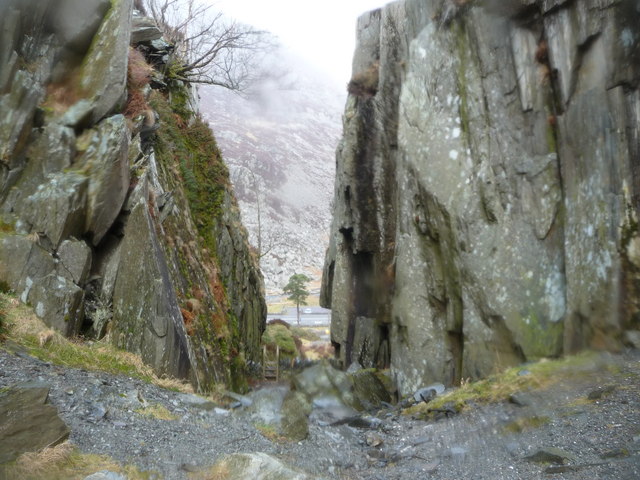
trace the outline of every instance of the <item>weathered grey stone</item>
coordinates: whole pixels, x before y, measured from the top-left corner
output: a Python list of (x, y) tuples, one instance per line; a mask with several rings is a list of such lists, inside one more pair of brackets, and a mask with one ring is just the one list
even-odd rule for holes
[(48, 175), (58, 173), (70, 166), (75, 152), (75, 136), (73, 130), (56, 124), (48, 124), (35, 137), (32, 143), (27, 150), (26, 163), (20, 173), (19, 179), (9, 192), (2, 208), (6, 211), (13, 211), (19, 214), (24, 206), (26, 198), (33, 194), (40, 185), (48, 182)]
[(415, 402), (427, 402), (431, 400), (437, 396), (443, 393), (445, 389), (444, 385), (440, 383), (437, 383), (421, 388), (414, 393), (413, 396)]
[(60, 274), (76, 284), (82, 286), (85, 282), (88, 276), (91, 266), (91, 258), (92, 253), (90, 248), (85, 242), (80, 240), (71, 239), (63, 241), (58, 249), (57, 253), (60, 264), (58, 270)]
[(48, 238), (55, 248), (62, 240), (70, 236), (80, 237), (85, 231), (87, 211), (87, 198), (89, 179), (84, 175), (73, 172), (68, 173), (57, 173), (48, 175), (46, 183), (39, 185), (35, 192), (25, 199), (25, 204), (21, 213), (24, 220), (31, 225), (31, 231), (41, 233)]
[(103, 20), (106, 13), (111, 6), (111, 0), (59, 0), (55, 2), (55, 7), (52, 11), (49, 20), (51, 30), (55, 33), (57, 39), (62, 45), (78, 54), (82, 55), (86, 52)]
[(57, 414), (57, 410), (54, 406), (46, 404), (50, 386), (40, 383), (29, 383), (14, 386), (0, 393), (0, 416), (3, 420), (0, 438), (0, 465), (13, 460), (23, 453), (39, 451), (46, 447), (54, 446), (69, 438), (70, 430)]
[(354, 58), (354, 73), (378, 64), (378, 93), (372, 96), (349, 96), (344, 117), (344, 136), (338, 148), (334, 216), (321, 293), (323, 306), (332, 307), (332, 338), (344, 367), (358, 360), (366, 367), (389, 365), (402, 395), (434, 381), (452, 384), (463, 378), (484, 376), (498, 368), (586, 347), (617, 348), (623, 330), (639, 311), (638, 268), (637, 200), (640, 190), (637, 173), (638, 109), (637, 68), (632, 52), (640, 41), (636, 27), (640, 12), (622, 3), (543, 1), (484, 2), (450, 10), (444, 3), (405, 0), (361, 16), (358, 25), (358, 45)]
[(0, 234), (0, 278), (16, 291), (18, 290), (24, 269), (34, 246), (33, 240), (24, 235), (18, 235)]
[(68, 337), (76, 336), (80, 330), (84, 316), (83, 306), (84, 296), (84, 291), (74, 283), (55, 273), (52, 273), (43, 277), (36, 278), (26, 277), (25, 281), (28, 288), (27, 302), (32, 305), (36, 314), (48, 325)]
[(376, 372), (372, 369), (364, 369), (349, 375), (353, 384), (353, 389), (354, 395), (364, 410), (373, 410), (381, 408), (384, 403), (388, 403), (392, 401), (391, 396), (380, 379), (377, 377)]
[(212, 472), (224, 472), (225, 478), (229, 480), (244, 480), (249, 478), (259, 480), (277, 479), (280, 480), (311, 480), (317, 477), (292, 469), (277, 459), (264, 453), (242, 453), (225, 456), (212, 467)]
[[(0, 119), (0, 163), (11, 169), (16, 167), (17, 156), (15, 154), (25, 147), (25, 143), (31, 128), (36, 107), (41, 101), (44, 95), (44, 88), (35, 82), (32, 74), (24, 71), (17, 71), (12, 84), (11, 91), (0, 97), (0, 111), (4, 112)], [(2, 191), (7, 186), (2, 185)]]
[(188, 377), (191, 364), (184, 325), (174, 287), (168, 271), (164, 255), (158, 242), (152, 220), (149, 215), (149, 205), (142, 201), (134, 207), (129, 216), (120, 248), (120, 261), (113, 294), (113, 316), (112, 337), (117, 345), (130, 351), (140, 354), (144, 362), (150, 365), (160, 374), (168, 374), (180, 378)]
[(250, 417), (253, 423), (268, 425), (279, 428), (283, 413), (282, 408), (284, 399), (288, 392), (288, 388), (284, 386), (281, 387), (258, 389), (249, 396), (239, 395), (228, 391), (227, 396), (236, 400), (244, 407), (243, 411)]
[(624, 332), (623, 340), (626, 344), (636, 349), (640, 349), (640, 331), (636, 330), (628, 330)]
[(284, 399), (282, 406), (282, 417), (280, 431), (282, 435), (291, 441), (300, 441), (306, 439), (309, 432), (308, 421), (308, 417), (311, 412), (311, 405), (302, 393), (290, 390)]
[(152, 18), (134, 15), (132, 21), (131, 44), (134, 45), (139, 43), (148, 42), (162, 38), (162, 33)]
[(121, 115), (115, 115), (99, 123), (93, 133), (86, 133), (83, 137), (83, 144), (82, 148), (86, 148), (76, 163), (77, 167), (86, 172), (89, 178), (87, 220), (86, 229), (90, 232), (93, 245), (98, 245), (119, 214), (126, 197), (129, 188), (130, 178), (128, 156), (129, 140), (125, 117)]
[(572, 454), (556, 447), (546, 447), (538, 450), (530, 456), (524, 457), (529, 461), (539, 463), (547, 463), (562, 464), (568, 461), (575, 460), (575, 456)]
[[(138, 353), (159, 372), (190, 379), (199, 390), (210, 390), (215, 383), (224, 382), (232, 388), (243, 388), (244, 358), (258, 360), (260, 340), (266, 316), (263, 287), (256, 259), (252, 257), (231, 188), (226, 185), (221, 207), (216, 196), (216, 222), (205, 243), (194, 221), (182, 181), (173, 168), (180, 159), (164, 159), (163, 165), (156, 165), (154, 154), (141, 158), (139, 141), (129, 150), (127, 122), (121, 115), (110, 115), (120, 110), (125, 96), (132, 0), (61, 0), (58, 12), (51, 0), (35, 1), (6, 0), (0, 3), (0, 57), (3, 65), (0, 76), (0, 209), (3, 221), (0, 236), (0, 280), (9, 284), (24, 302), (32, 304), (44, 321), (70, 336), (78, 332), (85, 310), (98, 338), (105, 333), (108, 321), (113, 324), (112, 337), (119, 345)], [(201, 306), (197, 313), (179, 309), (184, 298), (199, 298)], [(137, 187), (128, 198), (130, 160), (136, 162)], [(82, 26), (64, 12), (75, 4), (83, 17)], [(146, 154), (152, 146), (147, 130), (143, 148)], [(27, 38), (24, 33), (44, 26), (45, 30)], [(144, 34), (158, 34), (147, 28)]]
[(102, 470), (86, 477), (84, 480), (127, 480), (127, 477), (121, 474), (112, 471), (106, 470)]
[(88, 126), (90, 122), (93, 109), (93, 105), (91, 101), (83, 99), (75, 103), (65, 111), (63, 115), (60, 117), (59, 122), (63, 125), (80, 129), (80, 128)]
[(95, 123), (114, 110), (124, 97), (128, 62), (128, 53), (131, 24), (132, 0), (113, 0), (111, 7), (101, 24), (96, 34), (95, 39), (86, 55), (87, 60), (84, 64), (81, 74), (80, 84), (86, 98), (94, 104), (91, 120)]
[(359, 411), (379, 408), (383, 402), (391, 402), (390, 394), (372, 369), (361, 370), (352, 374), (347, 374), (335, 369), (326, 362), (321, 362), (316, 365), (307, 368), (293, 378), (292, 382), (296, 391), (304, 394), (311, 401), (318, 402), (321, 409), (323, 403), (327, 401), (331, 402), (334, 398), (344, 406), (352, 408)]

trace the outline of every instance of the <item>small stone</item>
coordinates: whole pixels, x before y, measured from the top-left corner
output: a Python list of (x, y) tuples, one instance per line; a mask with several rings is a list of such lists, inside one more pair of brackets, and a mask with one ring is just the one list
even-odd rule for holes
[(432, 474), (436, 472), (440, 464), (440, 461), (436, 460), (431, 462), (430, 462), (422, 466), (423, 471), (427, 473)]
[(383, 444), (383, 440), (381, 436), (374, 432), (368, 432), (365, 437), (366, 444), (371, 447), (377, 447)]
[(431, 438), (427, 436), (416, 437), (412, 442), (412, 446), (417, 446), (431, 441)]
[(528, 406), (532, 406), (532, 396), (524, 392), (517, 392), (509, 396), (509, 402), (522, 407)]
[(615, 385), (611, 385), (603, 387), (598, 387), (598, 388), (590, 392), (587, 397), (590, 400), (598, 400), (607, 395), (611, 393), (615, 390)]
[(87, 420), (94, 423), (106, 417), (108, 411), (104, 405), (100, 403), (96, 403), (91, 406), (87, 418)]
[(616, 448), (605, 451), (599, 456), (604, 459), (609, 458), (621, 458), (629, 456), (629, 452), (627, 449), (623, 448)]
[(381, 427), (382, 421), (377, 418), (365, 416), (356, 416), (350, 418), (343, 422), (352, 427), (359, 428), (375, 429)]
[(127, 480), (127, 477), (115, 472), (106, 470), (102, 470), (86, 477), (84, 480)]
[(527, 369), (523, 369), (519, 371), (518, 371), (517, 375), (520, 376), (526, 376), (531, 374), (531, 372)]
[(358, 362), (356, 361), (352, 363), (351, 364), (346, 371), (346, 373), (351, 374), (359, 371), (363, 369), (362, 365)]
[(552, 447), (546, 447), (539, 450), (533, 454), (529, 456), (525, 457), (526, 460), (538, 463), (547, 463), (562, 464), (575, 458), (572, 454), (558, 448)]
[(415, 402), (420, 402), (422, 401), (427, 402), (431, 400), (437, 396), (443, 393), (445, 389), (444, 385), (440, 383), (435, 383), (419, 389), (413, 395)]
[(183, 471), (191, 473), (194, 473), (199, 471), (199, 469), (196, 465), (185, 463), (183, 463), (180, 467)]
[(468, 449), (464, 448), (465, 447), (453, 446), (455, 447), (451, 447), (449, 451), (447, 452), (447, 456), (457, 460), (463, 460), (468, 452)]

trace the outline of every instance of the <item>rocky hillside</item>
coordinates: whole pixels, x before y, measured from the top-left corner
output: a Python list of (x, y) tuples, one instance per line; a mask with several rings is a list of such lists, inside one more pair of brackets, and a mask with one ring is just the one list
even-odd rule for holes
[(358, 21), (358, 43), (338, 159), (331, 247), (325, 265), (322, 303), (333, 310), (332, 337), (342, 361), (390, 367), (403, 394), (433, 380), (453, 384), (463, 378), (484, 376), (499, 367), (592, 347), (614, 349), (638, 333), (640, 269), (638, 223), (639, 193), (638, 121), (640, 66), (640, 12), (634, 2), (592, 0), (432, 1), (404, 0), (364, 15)]
[(267, 289), (279, 292), (294, 272), (303, 272), (319, 280), (326, 249), (331, 216), (330, 207), (335, 171), (335, 150), (340, 134), (340, 117), (344, 104), (343, 88), (337, 86), (283, 48), (278, 48), (263, 66), (266, 77), (242, 96), (219, 88), (204, 88), (200, 91), (202, 112), (213, 128), (228, 165), (243, 217), (252, 245), (262, 251), (261, 264)]
[(0, 12), (3, 40), (0, 47), (0, 208), (0, 282), (3, 289), (11, 289), (49, 325), (68, 336), (79, 335), (98, 339), (107, 335), (115, 344), (138, 354), (160, 374), (190, 379), (199, 390), (208, 390), (219, 381), (241, 389), (245, 360), (257, 357), (266, 314), (262, 277), (249, 248), (227, 172), (209, 127), (197, 116), (189, 86), (160, 73), (172, 59), (170, 49), (153, 23), (133, 11), (132, 0), (65, 0), (58, 2), (3, 1)]

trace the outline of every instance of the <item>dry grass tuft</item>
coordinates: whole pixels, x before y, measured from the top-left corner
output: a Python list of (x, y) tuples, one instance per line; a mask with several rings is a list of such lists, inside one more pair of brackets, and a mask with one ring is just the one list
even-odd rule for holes
[(189, 473), (187, 477), (191, 480), (228, 480), (231, 474), (228, 463), (224, 460), (211, 467), (195, 472)]
[(21, 455), (16, 461), (15, 465), (16, 469), (16, 473), (20, 473), (24, 477), (36, 477), (45, 478), (44, 474), (48, 472), (53, 468), (68, 462), (75, 448), (68, 442), (64, 442), (56, 446), (47, 448), (39, 452), (28, 452)]
[(92, 474), (102, 470), (108, 470), (125, 475), (130, 480), (149, 480), (153, 472), (143, 472), (133, 465), (120, 465), (106, 455), (84, 454), (79, 452), (75, 446), (67, 441), (56, 446), (43, 449), (42, 451), (25, 453), (13, 462), (0, 466), (0, 478), (27, 480), (82, 480)]
[(143, 88), (150, 83), (153, 68), (147, 63), (143, 53), (131, 47), (129, 50), (127, 83), (128, 97), (123, 113), (128, 119), (133, 119), (147, 112), (150, 108), (143, 92)]
[(159, 404), (154, 404), (143, 408), (137, 409), (136, 412), (144, 416), (151, 417), (156, 419), (169, 421), (176, 420), (178, 417), (170, 412), (167, 408)]
[(128, 88), (135, 88), (139, 89), (149, 84), (151, 79), (151, 75), (153, 71), (153, 67), (148, 64), (143, 54), (139, 51), (133, 48), (129, 48), (128, 65)]
[(58, 333), (50, 329), (33, 313), (32, 309), (20, 303), (17, 299), (6, 294), (0, 293), (0, 301), (4, 306), (7, 339), (25, 347), (30, 354), (42, 360), (69, 367), (82, 368), (93, 371), (102, 371), (114, 374), (122, 374), (138, 378), (168, 389), (180, 391), (186, 393), (194, 393), (193, 387), (185, 381), (172, 378), (160, 378), (155, 374), (150, 366), (144, 364), (140, 356), (132, 353), (117, 349), (114, 345), (104, 342), (86, 342), (81, 339), (67, 339)]

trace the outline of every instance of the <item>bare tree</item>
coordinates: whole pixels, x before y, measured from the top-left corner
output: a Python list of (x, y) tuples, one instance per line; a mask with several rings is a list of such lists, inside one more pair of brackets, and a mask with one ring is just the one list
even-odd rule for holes
[(264, 196), (261, 183), (258, 180), (255, 173), (249, 168), (243, 167), (251, 178), (251, 183), (253, 186), (253, 192), (256, 198), (255, 206), (256, 206), (257, 223), (256, 239), (257, 243), (256, 247), (258, 258), (259, 260), (274, 249), (278, 242), (274, 236), (273, 232), (265, 232), (262, 228), (264, 224), (262, 216), (262, 208)]
[(222, 12), (215, 12), (201, 0), (144, 0), (146, 10), (155, 20), (167, 40), (175, 46), (179, 61), (172, 66), (172, 74), (179, 79), (189, 82), (215, 85), (241, 92), (260, 75), (259, 60), (272, 46), (271, 38), (266, 32), (257, 30), (225, 17)]

